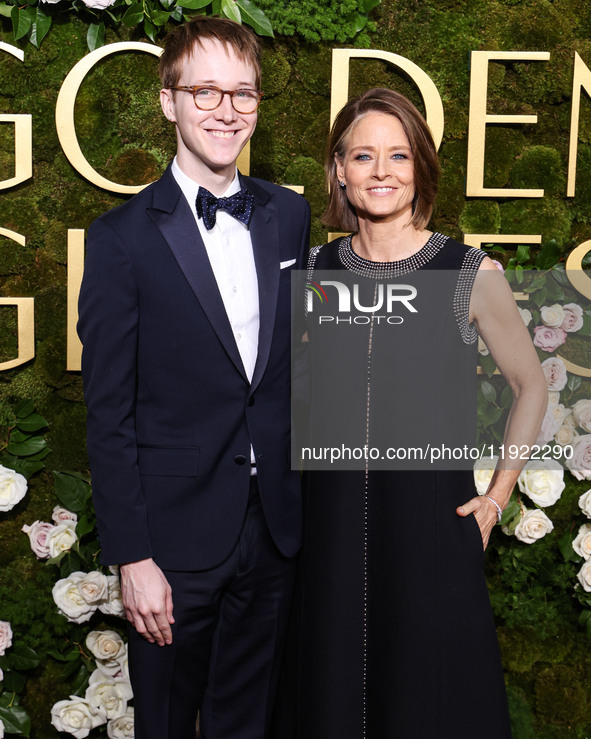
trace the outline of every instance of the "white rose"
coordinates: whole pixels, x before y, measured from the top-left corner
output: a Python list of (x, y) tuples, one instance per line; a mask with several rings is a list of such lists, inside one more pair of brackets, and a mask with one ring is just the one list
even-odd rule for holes
[(107, 718), (110, 719), (123, 715), (127, 709), (127, 702), (132, 699), (133, 695), (129, 681), (123, 678), (116, 678), (104, 675), (101, 671), (97, 669), (90, 675), (89, 684), (85, 696), (89, 703), (103, 709)]
[(562, 424), (562, 419), (566, 410), (563, 404), (557, 404), (555, 405), (549, 405), (546, 410), (536, 442), (536, 445), (541, 447), (547, 444), (554, 436), (558, 431)]
[(113, 4), (116, 0), (83, 0), (84, 4), (88, 7), (94, 9), (101, 10), (106, 8)]
[(567, 372), (565, 363), (560, 357), (550, 357), (543, 361), (541, 365), (550, 391), (560, 391), (567, 385)]
[(0, 465), (0, 512), (5, 512), (9, 511), (19, 502), (23, 499), (27, 491), (27, 482), (24, 476), (18, 473), (13, 470)]
[(107, 725), (107, 736), (111, 739), (134, 739), (134, 711), (132, 707), (128, 707), (126, 713), (110, 721)]
[(585, 561), (577, 575), (577, 577), (584, 590), (587, 592), (591, 592), (591, 558)]
[(4, 678), (4, 674), (2, 669), (0, 667), (0, 682), (2, 682)]
[(125, 617), (125, 610), (123, 605), (119, 577), (118, 575), (107, 576), (108, 588), (108, 594), (98, 606), (99, 610), (104, 614), (117, 616), (123, 618)]
[(526, 463), (518, 479), (519, 490), (524, 493), (536, 504), (542, 507), (553, 505), (560, 497), (565, 487), (564, 478), (564, 471), (560, 463), (555, 460), (534, 460)]
[(565, 314), (563, 308), (558, 304), (554, 304), (551, 306), (545, 306), (541, 308), (540, 315), (542, 322), (549, 327), (560, 327), (565, 319)]
[(586, 560), (591, 557), (591, 524), (585, 524), (581, 526), (575, 539), (573, 540), (572, 545), (575, 552)]
[(575, 332), (581, 329), (584, 323), (582, 307), (574, 303), (570, 303), (563, 306), (565, 318), (560, 327), (567, 332)]
[(586, 434), (578, 437), (573, 446), (573, 456), (566, 460), (566, 465), (576, 479), (581, 480), (591, 480), (591, 434)]
[(93, 571), (84, 575), (78, 583), (78, 589), (81, 595), (88, 604), (98, 605), (101, 600), (107, 596), (108, 592), (108, 584), (107, 577), (102, 573), (98, 571)]
[(591, 518), (591, 489), (580, 496), (578, 500), (578, 504), (583, 513), (588, 517), (586, 518)]
[(525, 325), (526, 326), (527, 326), (531, 323), (532, 319), (532, 315), (530, 310), (518, 307), (518, 310), (521, 317)]
[(63, 523), (69, 521), (76, 523), (78, 519), (77, 514), (70, 511), (64, 508), (59, 506), (55, 506), (53, 510), (52, 516), (52, 520), (56, 523)]
[(71, 733), (77, 739), (83, 739), (88, 736), (91, 730), (107, 722), (104, 710), (92, 705), (86, 700), (80, 697), (74, 696), (70, 696), (70, 700), (63, 700), (58, 702), (52, 707), (51, 714), (52, 717), (51, 722), (57, 731)]
[(125, 644), (122, 638), (116, 631), (109, 630), (103, 631), (91, 631), (86, 638), (86, 644), (88, 648), (97, 659), (105, 661), (110, 660), (117, 660), (125, 654)]
[(517, 539), (527, 544), (531, 544), (543, 537), (554, 528), (552, 522), (544, 512), (538, 509), (526, 510), (516, 527), (514, 532)]
[(556, 443), (563, 447), (572, 445), (579, 436), (578, 432), (571, 426), (567, 424), (563, 424), (556, 433), (554, 437)]
[(548, 407), (554, 406), (559, 404), (560, 400), (560, 393), (559, 391), (555, 391), (549, 390), (548, 393)]
[(4, 737), (4, 731), (5, 731), (3, 722), (4, 721), (0, 720), (0, 739), (3, 739)]
[(583, 399), (576, 402), (572, 409), (574, 419), (578, 426), (588, 432), (591, 432), (591, 399)]
[(12, 637), (13, 635), (10, 623), (5, 621), (0, 621), (0, 656), (4, 655), (7, 649), (12, 646)]
[(51, 558), (56, 557), (62, 553), (69, 551), (78, 539), (75, 530), (75, 523), (71, 521), (66, 522), (55, 525), (49, 534), (48, 541), (49, 553)]
[(30, 525), (23, 524), (22, 531), (28, 535), (31, 548), (35, 555), (40, 559), (45, 559), (50, 556), (49, 551), (48, 538), (55, 525), (45, 522), (37, 521)]
[(60, 613), (66, 617), (69, 621), (79, 624), (89, 620), (96, 609), (96, 606), (90, 605), (84, 598), (79, 589), (79, 584), (87, 575), (82, 572), (74, 572), (67, 578), (59, 580), (52, 589), (52, 595)]
[(482, 457), (481, 459), (477, 460), (473, 467), (474, 481), (477, 493), (481, 495), (485, 494), (487, 490), (498, 461), (498, 456), (494, 456), (490, 457)]
[(563, 420), (563, 424), (571, 426), (574, 429), (578, 426), (574, 418), (572, 408), (567, 409), (567, 410)]

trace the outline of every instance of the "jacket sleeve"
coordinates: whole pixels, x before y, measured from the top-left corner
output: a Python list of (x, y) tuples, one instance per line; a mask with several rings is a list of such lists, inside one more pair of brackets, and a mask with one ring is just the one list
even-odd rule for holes
[(93, 499), (102, 551), (102, 561), (106, 564), (124, 563), (152, 556), (145, 505), (138, 468), (135, 417), (137, 382), (138, 292), (133, 266), (124, 239), (102, 218), (92, 224), (88, 232), (86, 261), (79, 302), (78, 333), (83, 344), (82, 371), (87, 413), (87, 442), (92, 479)]

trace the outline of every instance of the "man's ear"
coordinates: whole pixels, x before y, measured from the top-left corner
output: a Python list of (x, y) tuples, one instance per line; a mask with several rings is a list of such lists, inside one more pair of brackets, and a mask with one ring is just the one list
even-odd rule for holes
[(175, 108), (173, 96), (175, 92), (169, 89), (160, 89), (160, 101), (163, 112), (166, 118), (171, 122), (176, 123)]

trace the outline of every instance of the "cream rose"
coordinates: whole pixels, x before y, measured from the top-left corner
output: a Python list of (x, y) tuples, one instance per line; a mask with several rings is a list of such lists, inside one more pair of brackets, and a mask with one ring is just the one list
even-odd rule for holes
[(519, 490), (525, 494), (536, 504), (542, 507), (553, 505), (560, 497), (565, 487), (564, 478), (564, 471), (560, 463), (555, 460), (534, 460), (526, 463), (518, 479)]
[(75, 523), (70, 521), (55, 525), (49, 533), (48, 541), (49, 553), (51, 558), (57, 557), (61, 554), (70, 550), (73, 545), (77, 542), (78, 538), (75, 531)]
[(104, 709), (92, 705), (86, 700), (80, 697), (74, 696), (70, 696), (70, 700), (63, 700), (58, 702), (52, 707), (51, 714), (51, 724), (55, 727), (57, 731), (70, 733), (77, 739), (83, 739), (88, 736), (91, 730), (107, 722)]
[(584, 563), (578, 573), (577, 577), (581, 585), (586, 592), (591, 592), (591, 559), (587, 559)]
[(5, 654), (6, 650), (12, 646), (12, 637), (13, 635), (10, 622), (5, 621), (0, 621), (0, 656)]
[(591, 489), (580, 496), (578, 500), (578, 504), (581, 510), (587, 517), (591, 519)]
[(128, 707), (125, 714), (109, 721), (107, 725), (107, 735), (109, 739), (134, 739), (134, 711), (132, 707)]
[(580, 527), (578, 533), (572, 543), (573, 548), (575, 552), (586, 560), (591, 557), (591, 524), (585, 524)]
[(86, 638), (86, 644), (88, 648), (98, 660), (106, 661), (111, 660), (115, 661), (125, 655), (125, 644), (122, 638), (116, 631), (109, 630), (103, 631), (91, 631)]
[(127, 703), (133, 696), (129, 681), (123, 678), (116, 678), (104, 675), (101, 671), (97, 669), (91, 675), (89, 681), (89, 685), (86, 691), (85, 697), (91, 704), (103, 709), (107, 718), (110, 719), (123, 715), (127, 709)]
[(532, 320), (532, 314), (530, 310), (526, 308), (522, 308), (518, 307), (518, 311), (525, 325), (525, 326), (529, 326)]
[(563, 424), (556, 433), (554, 437), (556, 443), (563, 447), (573, 445), (579, 434), (572, 426), (567, 424)]
[(573, 454), (572, 458), (566, 460), (566, 465), (576, 479), (581, 480), (591, 480), (591, 434), (580, 435), (573, 445)]
[(108, 595), (108, 584), (107, 577), (102, 573), (98, 571), (92, 571), (79, 580), (78, 585), (78, 589), (81, 595), (88, 604), (97, 605)]
[(23, 525), (22, 531), (28, 535), (31, 548), (35, 555), (40, 559), (47, 559), (50, 555), (48, 542), (49, 536), (55, 525), (49, 523), (36, 520), (32, 525)]
[(527, 544), (531, 544), (542, 538), (548, 533), (554, 529), (553, 524), (544, 511), (537, 509), (526, 510), (516, 527), (514, 532), (517, 539)]
[(56, 523), (64, 523), (68, 521), (75, 523), (77, 523), (78, 518), (76, 514), (64, 508), (59, 506), (55, 506), (53, 510), (52, 516), (52, 520)]
[(6, 512), (10, 510), (23, 499), (27, 491), (27, 482), (24, 476), (18, 473), (13, 470), (0, 465), (0, 512)]
[(485, 494), (487, 490), (498, 461), (498, 456), (494, 456), (490, 457), (482, 457), (481, 459), (477, 460), (473, 467), (474, 481), (477, 493), (481, 495)]
[(67, 578), (59, 580), (54, 586), (52, 590), (52, 595), (60, 613), (66, 617), (69, 621), (79, 624), (89, 620), (96, 609), (96, 606), (90, 605), (83, 596), (79, 589), (79, 585), (87, 575), (82, 572), (74, 572)]
[(552, 328), (561, 327), (561, 326), (565, 319), (565, 314), (563, 308), (558, 304), (554, 304), (551, 306), (543, 306), (540, 311), (540, 316), (544, 325)]
[(567, 373), (566, 366), (563, 360), (557, 357), (550, 357), (542, 362), (542, 368), (550, 391), (560, 391), (567, 385)]
[(583, 399), (576, 402), (572, 409), (574, 419), (578, 426), (587, 432), (591, 432), (591, 399)]
[(124, 618), (125, 616), (125, 610), (122, 602), (122, 598), (119, 577), (118, 575), (107, 576), (108, 592), (103, 601), (99, 603), (98, 607), (101, 612), (107, 615), (112, 615)]
[(565, 317), (563, 322), (560, 327), (567, 332), (575, 332), (581, 329), (584, 323), (582, 307), (574, 303), (564, 304), (563, 309)]

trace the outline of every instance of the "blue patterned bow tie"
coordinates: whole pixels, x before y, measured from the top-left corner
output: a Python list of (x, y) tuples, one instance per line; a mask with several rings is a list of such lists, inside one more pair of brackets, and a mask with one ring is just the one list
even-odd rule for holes
[(213, 229), (216, 222), (216, 214), (218, 209), (224, 210), (248, 227), (252, 213), (254, 199), (253, 194), (243, 188), (241, 191), (229, 197), (224, 197), (218, 198), (200, 185), (196, 200), (196, 208), (198, 217), (202, 219), (207, 230)]

